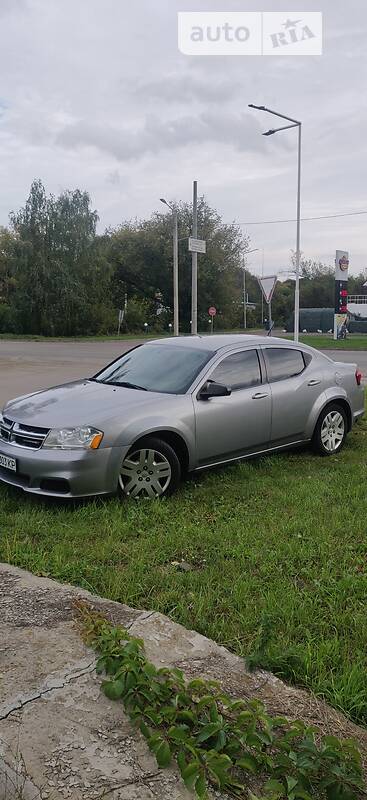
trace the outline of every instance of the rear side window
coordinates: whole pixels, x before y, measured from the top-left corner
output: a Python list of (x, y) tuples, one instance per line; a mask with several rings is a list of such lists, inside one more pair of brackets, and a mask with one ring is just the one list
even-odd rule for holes
[(278, 381), (296, 376), (303, 372), (306, 365), (302, 351), (288, 348), (265, 348), (265, 354), (268, 372), (269, 381)]
[(229, 387), (233, 390), (255, 386), (261, 383), (261, 374), (257, 350), (247, 350), (240, 352), (234, 353), (223, 359), (210, 376), (210, 380), (212, 380)]

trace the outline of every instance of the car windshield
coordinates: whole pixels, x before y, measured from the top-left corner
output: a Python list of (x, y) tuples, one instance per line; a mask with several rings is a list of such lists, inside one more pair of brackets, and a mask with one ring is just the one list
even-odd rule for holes
[(213, 353), (200, 349), (173, 345), (147, 344), (138, 347), (129, 352), (97, 374), (93, 379), (98, 382), (131, 388), (164, 393), (181, 394), (185, 393), (208, 360), (212, 357)]

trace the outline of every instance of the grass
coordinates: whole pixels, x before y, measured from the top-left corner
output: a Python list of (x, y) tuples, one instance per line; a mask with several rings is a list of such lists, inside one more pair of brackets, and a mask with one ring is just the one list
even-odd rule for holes
[[(139, 340), (163, 338), (173, 336), (169, 331), (149, 332), (147, 335), (143, 329), (142, 331), (133, 333), (125, 334), (98, 335), (62, 336), (56, 337), (33, 334), (24, 334), (0, 333), (0, 340), (31, 341), (51, 342), (78, 341), (102, 341)], [(238, 329), (229, 331), (214, 331), (214, 333), (227, 334), (244, 334), (243, 330)], [(245, 334), (258, 333), (258, 329), (247, 329)], [(199, 335), (210, 335), (210, 330), (205, 331), (199, 331)], [(190, 335), (188, 331), (184, 332), (181, 331), (179, 335), (184, 336)]]
[[(0, 340), (16, 340), (49, 342), (66, 341), (100, 341), (139, 340), (163, 338), (170, 335), (168, 332), (149, 334), (143, 332), (131, 334), (110, 335), (63, 337), (48, 337), (37, 335), (0, 334)], [(300, 336), (300, 341), (318, 349), (347, 350), (367, 350), (367, 335), (362, 335), (352, 334), (345, 340), (334, 341), (330, 334), (316, 335), (309, 334)], [(241, 333), (244, 334), (244, 330), (223, 331), (215, 330), (214, 333), (237, 334)], [(247, 329), (246, 334), (259, 333), (259, 329)], [(293, 335), (289, 334), (283, 338), (293, 339)], [(209, 331), (205, 331), (203, 335), (208, 335)]]
[[(336, 350), (367, 350), (367, 335), (350, 334), (346, 340), (334, 340), (330, 334), (318, 335), (309, 334), (307, 335), (300, 336), (300, 341), (304, 342), (304, 343), (316, 348), (325, 350), (329, 349)], [(293, 339), (293, 336), (287, 336), (286, 338)]]
[[(141, 608), (159, 610), (173, 619), (212, 638), (245, 657), (251, 654), (253, 663), (270, 669), (286, 680), (313, 690), (358, 722), (367, 724), (367, 692), (366, 669), (367, 637), (366, 614), (367, 583), (366, 556), (367, 547), (366, 454), (367, 422), (358, 423), (339, 457), (323, 459), (306, 450), (266, 457), (190, 478), (176, 496), (160, 502), (102, 500), (73, 505), (37, 500), (0, 485), (0, 559), (41, 574), (82, 586), (98, 594)], [(173, 563), (184, 559), (193, 569), (184, 573)]]
[(166, 333), (160, 333), (150, 334), (146, 335), (143, 331), (141, 333), (113, 335), (78, 336), (68, 337), (56, 337), (28, 334), (12, 334), (0, 333), (0, 340), (32, 341), (51, 342), (85, 341), (112, 341), (161, 338), (170, 334)]

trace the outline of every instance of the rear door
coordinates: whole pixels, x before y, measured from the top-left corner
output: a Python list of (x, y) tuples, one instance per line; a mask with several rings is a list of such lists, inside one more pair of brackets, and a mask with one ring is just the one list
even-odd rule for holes
[(321, 362), (310, 353), (295, 348), (274, 346), (263, 346), (268, 379), (271, 391), (272, 401), (271, 445), (280, 445), (304, 439), (308, 420), (312, 409), (318, 397), (324, 390), (324, 380)]
[[(253, 348), (239, 351), (223, 356), (207, 375), (193, 395), (196, 425), (197, 459), (198, 465), (237, 457), (250, 451), (267, 447), (269, 442), (271, 415), (271, 394), (257, 349)], [(201, 386), (209, 379), (228, 386), (232, 389), (231, 395), (224, 397), (215, 397), (203, 401), (198, 397)]]

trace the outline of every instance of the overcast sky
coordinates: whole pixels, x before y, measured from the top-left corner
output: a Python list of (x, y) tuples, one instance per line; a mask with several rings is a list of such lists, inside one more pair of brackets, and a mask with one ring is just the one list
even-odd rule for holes
[[(261, 134), (273, 120), (246, 107), (249, 102), (268, 105), (303, 121), (303, 164), (302, 215), (309, 216), (367, 210), (367, 101), (367, 8), (364, 1), (320, 0), (310, 8), (324, 13), (324, 55), (310, 57), (195, 57), (182, 55), (177, 48), (177, 11), (225, 11), (229, 0), (110, 0), (0, 0), (1, 49), (0, 54), (0, 224), (8, 224), (8, 213), (24, 203), (33, 177), (40, 177), (51, 193), (78, 187), (87, 189), (100, 216), (100, 229), (117, 225), (126, 218), (147, 216), (160, 207), (159, 198), (191, 200), (193, 178), (198, 179), (199, 191), (227, 220), (240, 222), (294, 218), (296, 209), (296, 130), (265, 139)], [(302, 223), (301, 246), (305, 256), (332, 264), (336, 248), (349, 250), (353, 273), (367, 266), (367, 215)], [(295, 223), (248, 226), (252, 247), (265, 248), (265, 274), (289, 266), (290, 249), (295, 247)], [(230, 0), (229, 10), (282, 11), (285, 4), (256, 0), (249, 4)], [(291, 1), (292, 15), (307, 9), (307, 3)], [(253, 271), (260, 270), (261, 254), (252, 255)]]

